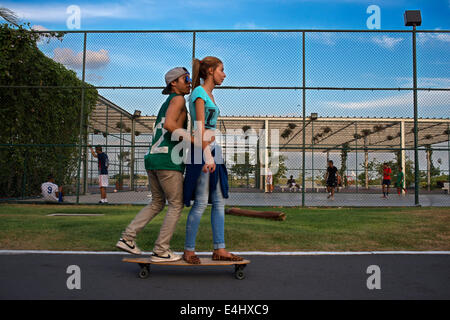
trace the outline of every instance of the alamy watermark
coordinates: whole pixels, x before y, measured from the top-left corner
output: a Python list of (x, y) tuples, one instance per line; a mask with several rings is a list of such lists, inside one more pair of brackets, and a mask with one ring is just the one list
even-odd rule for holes
[(79, 6), (75, 5), (71, 5), (67, 7), (66, 12), (69, 16), (66, 20), (66, 25), (68, 29), (72, 30), (81, 28), (81, 10)]
[[(248, 129), (245, 131), (242, 129), (228, 129), (223, 133), (217, 129), (204, 131), (202, 139), (197, 129), (192, 134), (185, 129), (178, 129), (173, 131), (171, 137), (172, 141), (179, 141), (172, 150), (170, 156), (173, 163), (178, 164), (182, 163), (189, 164), (199, 164), (211, 162), (213, 157), (215, 164), (231, 163), (241, 165), (257, 165), (257, 163), (264, 167), (274, 175), (278, 173), (280, 160), (279, 143), (280, 133), (278, 129), (272, 129), (268, 132), (267, 129)], [(162, 119), (155, 127), (155, 134), (161, 129), (160, 138), (152, 146), (149, 154), (154, 154), (169, 153), (169, 148), (163, 145), (163, 138), (166, 132), (163, 123), (165, 119)], [(210, 149), (203, 149), (202, 140), (208, 142)], [(214, 156), (210, 155), (210, 153), (214, 152)], [(199, 127), (201, 122), (196, 123)]]
[(366, 272), (368, 274), (370, 274), (366, 282), (366, 285), (369, 290), (373, 290), (375, 289), (380, 290), (381, 288), (381, 270), (379, 266), (377, 265), (371, 265), (367, 267)]
[(81, 288), (81, 270), (79, 266), (75, 265), (71, 265), (67, 267), (66, 272), (66, 273), (71, 275), (67, 278), (66, 285), (69, 290), (73, 290), (75, 289), (80, 290)]
[(366, 24), (367, 28), (371, 30), (374, 29), (381, 29), (381, 11), (379, 6), (377, 5), (371, 5), (367, 7), (366, 13), (371, 14), (367, 19)]

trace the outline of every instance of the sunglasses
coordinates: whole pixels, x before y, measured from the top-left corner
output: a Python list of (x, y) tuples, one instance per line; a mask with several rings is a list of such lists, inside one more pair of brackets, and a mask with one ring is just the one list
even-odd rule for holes
[(192, 81), (192, 79), (188, 76), (190, 75), (186, 75), (184, 79), (185, 81), (185, 83), (191, 83)]

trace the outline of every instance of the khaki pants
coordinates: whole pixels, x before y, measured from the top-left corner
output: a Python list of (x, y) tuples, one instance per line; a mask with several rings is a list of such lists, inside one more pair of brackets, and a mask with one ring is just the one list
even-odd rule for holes
[(152, 195), (152, 199), (151, 203), (142, 209), (136, 216), (122, 234), (122, 237), (127, 240), (134, 240), (139, 232), (159, 213), (163, 210), (167, 199), (168, 205), (168, 209), (153, 250), (157, 254), (162, 254), (170, 248), (170, 242), (181, 214), (183, 207), (183, 175), (181, 171), (167, 170), (147, 170), (149, 176)]

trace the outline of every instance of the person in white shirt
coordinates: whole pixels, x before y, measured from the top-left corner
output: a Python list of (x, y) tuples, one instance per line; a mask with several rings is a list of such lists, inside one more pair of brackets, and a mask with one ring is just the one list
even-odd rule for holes
[(62, 187), (57, 187), (59, 186), (55, 184), (55, 180), (52, 174), (50, 174), (47, 181), (41, 185), (41, 191), (43, 198), (46, 202), (62, 202), (62, 195), (63, 197)]

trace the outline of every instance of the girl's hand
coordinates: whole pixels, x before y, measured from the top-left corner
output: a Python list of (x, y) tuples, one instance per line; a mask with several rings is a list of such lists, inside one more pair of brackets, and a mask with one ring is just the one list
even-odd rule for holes
[(203, 172), (206, 173), (209, 171), (211, 173), (213, 173), (214, 172), (216, 168), (216, 164), (214, 163), (210, 164), (205, 164), (202, 169)]

